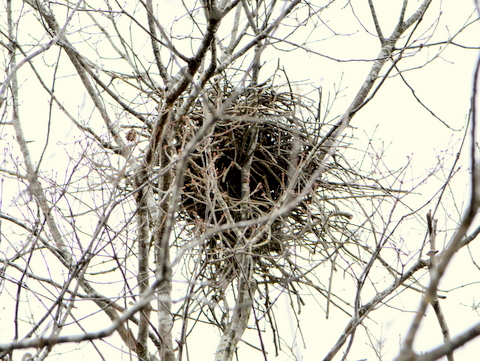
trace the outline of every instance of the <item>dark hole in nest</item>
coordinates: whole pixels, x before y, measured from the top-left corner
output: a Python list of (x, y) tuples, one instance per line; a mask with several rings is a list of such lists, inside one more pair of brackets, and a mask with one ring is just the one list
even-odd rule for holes
[[(243, 196), (242, 191), (242, 185), (246, 178), (245, 171), (246, 165), (252, 157), (249, 181), (250, 201), (256, 205), (252, 211), (258, 215), (271, 209), (275, 200), (281, 196), (288, 182), (288, 173), (292, 163), (300, 154), (292, 154), (293, 144), (296, 138), (294, 131), (284, 124), (278, 124), (271, 120), (256, 123), (248, 122), (223, 122), (216, 125), (206, 144), (202, 145), (192, 156), (187, 170), (184, 189), (183, 208), (192, 220), (198, 217), (211, 223), (221, 224), (226, 222), (223, 211), (215, 199), (221, 196), (226, 202), (235, 221), (241, 220), (241, 212), (239, 204)], [(212, 188), (210, 183), (212, 175), (215, 179), (216, 185)], [(213, 194), (214, 190), (221, 194)]]

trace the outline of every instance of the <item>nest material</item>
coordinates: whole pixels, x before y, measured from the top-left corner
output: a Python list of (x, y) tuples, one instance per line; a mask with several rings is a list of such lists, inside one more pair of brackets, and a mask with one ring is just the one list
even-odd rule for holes
[[(216, 123), (210, 133), (192, 154), (186, 174), (182, 203), (186, 218), (193, 222), (200, 222), (213, 226), (266, 216), (288, 187), (292, 187), (291, 181), (299, 165), (303, 165), (301, 177), (296, 174), (294, 188), (301, 189), (316, 167), (313, 161), (307, 165), (303, 164), (305, 155), (315, 146), (309, 143), (309, 136), (294, 124), (294, 108), (298, 105), (291, 93), (277, 93), (271, 88), (253, 88), (241, 94), (227, 111), (225, 118)], [(270, 241), (256, 251), (259, 255), (272, 252), (282, 253), (281, 223), (278, 219), (272, 226)], [(235, 247), (237, 240), (232, 231), (226, 231), (211, 242), (214, 247), (222, 246)], [(197, 109), (191, 117), (201, 123), (201, 110)], [(231, 94), (225, 91), (224, 99), (228, 99)]]
[[(194, 235), (226, 225), (233, 226), (228, 230), (216, 233), (192, 252), (201, 255), (203, 272), (200, 277), (208, 286), (203, 287), (204, 294), (217, 302), (225, 298), (225, 287), (242, 273), (238, 255), (247, 254), (253, 258), (252, 271), (265, 285), (281, 283), (283, 288), (287, 279), (303, 278), (302, 270), (290, 258), (290, 254), (298, 255), (298, 246), (313, 254), (321, 254), (326, 259), (330, 257), (328, 250), (336, 247), (334, 233), (346, 240), (348, 218), (332, 211), (337, 209), (337, 201), (329, 199), (338, 187), (323, 180), (318, 180), (305, 198), (290, 213), (269, 222), (239, 229), (234, 226), (237, 222), (256, 219), (269, 215), (282, 199), (286, 192), (300, 192), (318, 167), (323, 153), (314, 142), (320, 138), (322, 129), (315, 115), (303, 117), (310, 109), (295, 109), (303, 105), (291, 93), (279, 93), (271, 88), (253, 88), (238, 96), (225, 113), (225, 117), (215, 123), (210, 132), (197, 146), (191, 154), (185, 175), (182, 196), (182, 215), (187, 224), (186, 231)], [(188, 117), (188, 122), (181, 125), (184, 129), (177, 129), (177, 144), (185, 144), (203, 122), (203, 108), (199, 104)], [(230, 99), (233, 89), (229, 91), (217, 92), (210, 90), (209, 96), (213, 104), (218, 104)], [(328, 174), (338, 166), (334, 164), (325, 167)], [(181, 237), (186, 243), (191, 237)], [(297, 117), (307, 120), (296, 122)]]
[[(224, 198), (233, 214), (236, 214), (236, 204), (240, 205), (240, 201), (246, 197), (253, 201), (260, 213), (267, 212), (284, 191), (288, 182), (288, 174), (291, 164), (293, 135), (289, 132), (283, 131), (270, 121), (254, 124), (247, 122), (223, 122), (215, 127), (210, 137), (208, 146), (192, 156), (185, 188), (185, 198), (184, 205), (185, 209), (190, 216), (197, 216), (204, 220), (211, 218), (210, 211), (211, 200), (220, 196)], [(217, 214), (214, 223), (224, 223)], [(244, 182), (248, 182), (248, 196), (245, 190)], [(233, 219), (238, 222), (243, 217), (239, 215)], [(216, 183), (213, 187), (209, 183), (213, 178)], [(245, 174), (247, 166), (250, 174)], [(211, 179), (203, 179), (206, 174)]]

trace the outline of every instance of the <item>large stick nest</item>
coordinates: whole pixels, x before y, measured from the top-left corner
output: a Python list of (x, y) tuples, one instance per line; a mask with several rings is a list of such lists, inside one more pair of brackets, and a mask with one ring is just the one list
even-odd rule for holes
[[(308, 132), (309, 128), (303, 124), (299, 124), (296, 113), (301, 104), (291, 92), (279, 92), (272, 87), (255, 87), (247, 90), (236, 97), (222, 119), (216, 122), (209, 133), (192, 154), (186, 174), (183, 196), (183, 209), (188, 220), (197, 223), (202, 223), (206, 229), (225, 224), (233, 224), (238, 221), (255, 219), (267, 215), (287, 190), (292, 194), (301, 190), (317, 167), (319, 157), (307, 157), (310, 151), (315, 148), (314, 139)], [(276, 220), (270, 228), (269, 242), (265, 242), (266, 247), (259, 247), (255, 252), (260, 255), (273, 251), (280, 253), (283, 249), (281, 233), (283, 228), (281, 220)], [(210, 244), (216, 249), (211, 251), (218, 254), (218, 247), (234, 247), (238, 245), (238, 236), (231, 230), (218, 235)], [(192, 127), (199, 127), (203, 122), (203, 109), (199, 105), (190, 117)], [(231, 99), (233, 90), (228, 88), (221, 91), (210, 91), (209, 96), (217, 103), (219, 94), (223, 95), (222, 100)], [(302, 209), (306, 206), (301, 203), (297, 209)], [(251, 236), (251, 232), (247, 231), (246, 237)]]
[[(341, 211), (343, 205), (331, 197), (343, 187), (327, 179), (340, 178), (350, 170), (340, 169), (337, 162), (327, 163), (321, 177), (309, 185), (308, 193), (303, 193), (302, 199), (290, 213), (275, 218), (269, 217), (280, 205), (287, 203), (303, 190), (312, 176), (319, 168), (326, 153), (319, 145), (324, 131), (313, 110), (305, 108), (300, 99), (290, 92), (282, 92), (270, 86), (250, 88), (233, 98), (234, 89), (225, 85), (224, 89), (210, 89), (206, 95), (214, 106), (235, 99), (191, 154), (185, 174), (181, 212), (194, 237), (210, 231), (214, 235), (195, 249), (203, 255), (201, 279), (206, 280), (210, 286), (202, 289), (206, 296), (216, 300), (225, 299), (225, 289), (222, 285), (229, 284), (243, 272), (237, 258), (238, 254), (249, 254), (254, 258), (253, 272), (267, 284), (284, 284), (286, 279), (299, 279), (304, 276), (298, 265), (290, 257), (301, 249), (310, 254), (322, 254), (322, 259), (328, 259), (342, 244), (334, 242), (353, 242), (347, 228), (351, 214)], [(204, 123), (205, 105), (199, 102), (177, 130), (178, 144), (187, 142)], [(239, 228), (234, 225), (243, 221), (253, 221), (251, 226)], [(253, 222), (260, 218), (270, 221)], [(220, 226), (225, 230), (215, 232)]]

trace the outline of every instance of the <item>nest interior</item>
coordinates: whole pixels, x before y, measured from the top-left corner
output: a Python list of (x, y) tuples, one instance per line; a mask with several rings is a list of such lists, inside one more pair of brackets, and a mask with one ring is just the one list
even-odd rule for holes
[[(315, 168), (314, 160), (305, 166), (304, 157), (314, 146), (304, 128), (299, 127), (295, 121), (295, 112), (299, 102), (290, 92), (282, 93), (271, 87), (257, 87), (248, 90), (238, 96), (226, 113), (224, 118), (216, 122), (209, 134), (197, 147), (191, 156), (184, 183), (182, 207), (187, 219), (193, 222), (200, 222), (212, 226), (265, 216), (269, 212), (290, 184), (293, 175), (301, 164), (303, 174), (295, 176), (294, 188), (301, 189)], [(276, 219), (271, 228), (272, 239), (268, 246), (257, 250), (258, 254), (281, 251), (281, 221)], [(223, 243), (223, 246), (234, 247), (237, 241), (232, 232), (226, 231), (216, 237), (213, 243), (218, 250), (218, 243)], [(202, 123), (202, 108), (197, 107), (191, 117), (197, 120), (197, 127)], [(228, 99), (233, 89), (222, 92), (224, 99)]]
[[(214, 215), (214, 223), (225, 223), (218, 214), (221, 210), (212, 212), (211, 205), (214, 198), (220, 196), (226, 200), (235, 221), (243, 219), (234, 206), (247, 197), (256, 204), (257, 211), (266, 212), (272, 207), (272, 201), (277, 200), (285, 188), (288, 180), (287, 175), (290, 166), (292, 141), (293, 137), (291, 133), (279, 130), (277, 125), (270, 121), (254, 124), (247, 122), (227, 122), (215, 126), (210, 138), (208, 148), (196, 153), (192, 156), (185, 187), (185, 198), (184, 205), (185, 209), (190, 216), (197, 216), (206, 221)], [(213, 179), (217, 183), (212, 187), (210, 183)], [(203, 175), (209, 175), (210, 179), (203, 179)], [(244, 182), (248, 182), (248, 190), (244, 187)]]

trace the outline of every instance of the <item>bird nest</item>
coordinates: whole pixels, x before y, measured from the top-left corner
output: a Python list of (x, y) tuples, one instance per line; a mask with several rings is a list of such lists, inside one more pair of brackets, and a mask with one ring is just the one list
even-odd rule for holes
[[(252, 268), (254, 275), (266, 285), (279, 283), (283, 285), (287, 279), (300, 279), (304, 276), (298, 263), (290, 258), (294, 254), (296, 258), (303, 249), (311, 256), (315, 254), (323, 259), (329, 259), (342, 242), (349, 242), (355, 237), (347, 233), (350, 214), (339, 211), (338, 195), (347, 182), (341, 179), (345, 172), (336, 161), (326, 165), (322, 163), (325, 153), (320, 146), (325, 130), (312, 110), (302, 104), (302, 100), (290, 92), (283, 92), (272, 87), (254, 87), (236, 95), (235, 89), (210, 90), (206, 95), (213, 104), (230, 104), (191, 153), (185, 173), (180, 214), (186, 225), (184, 229), (191, 236), (179, 237), (180, 242), (185, 242), (194, 259), (201, 254), (202, 272), (200, 278), (205, 281), (204, 294), (217, 302), (225, 298), (225, 285), (242, 274), (240, 255), (248, 255), (253, 259)], [(204, 124), (204, 105), (197, 104), (176, 130), (177, 144), (186, 144)], [(283, 205), (288, 204), (295, 197), (297, 201), (296, 206), (280, 216), (275, 212)], [(210, 237), (200, 244), (191, 243), (191, 239), (198, 239), (208, 233)], [(311, 182), (312, 176), (317, 176), (321, 164), (322, 176)], [(336, 183), (327, 181), (336, 177), (340, 173)]]
[[(269, 215), (279, 199), (287, 192), (294, 193), (301, 190), (318, 165), (316, 157), (306, 157), (315, 146), (305, 124), (299, 126), (295, 117), (300, 103), (293, 94), (279, 92), (271, 87), (254, 87), (240, 94), (226, 111), (223, 118), (215, 122), (209, 133), (191, 155), (184, 183), (182, 206), (187, 219), (196, 224), (201, 224), (204, 229), (210, 229), (227, 224), (234, 226), (237, 222), (256, 219)], [(259, 256), (275, 253), (280, 255), (284, 250), (282, 231), (285, 222), (277, 218), (270, 226), (268, 240), (262, 242), (263, 246), (255, 248), (255, 253)], [(220, 249), (228, 250), (239, 246), (239, 235), (232, 229), (217, 234), (210, 240), (208, 252), (218, 258)], [(203, 109), (199, 107), (190, 116), (193, 127), (199, 127), (203, 120)], [(254, 231), (246, 228), (241, 235), (246, 239), (252, 236)], [(224, 100), (231, 98), (232, 90), (222, 92)], [(209, 94), (212, 99), (219, 94)]]

